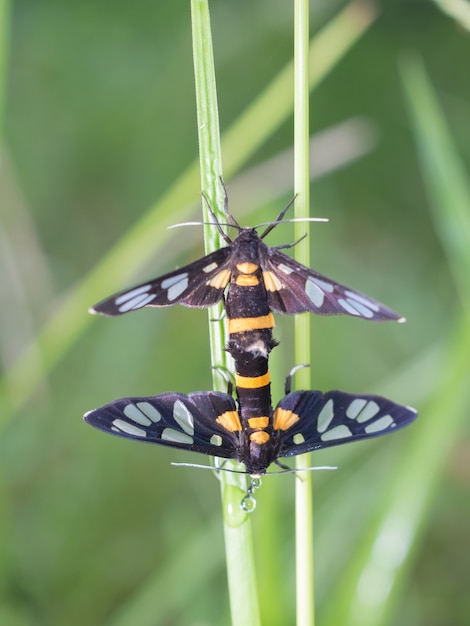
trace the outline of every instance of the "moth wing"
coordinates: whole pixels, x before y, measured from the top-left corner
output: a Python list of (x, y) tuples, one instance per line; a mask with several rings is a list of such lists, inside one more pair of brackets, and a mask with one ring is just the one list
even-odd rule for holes
[(230, 279), (229, 260), (232, 246), (227, 246), (177, 270), (122, 291), (98, 303), (90, 309), (90, 313), (97, 313), (108, 316), (115, 316), (147, 306), (156, 307), (164, 307), (179, 304), (189, 307), (207, 308), (215, 304), (222, 298), (224, 290)]
[(358, 317), (374, 321), (392, 320), (405, 321), (399, 314), (375, 300), (363, 294), (318, 273), (297, 262), (275, 248), (266, 247), (263, 260), (263, 270), (269, 272), (266, 282), (269, 306), (273, 311), (290, 314), (308, 311), (314, 313), (322, 315), (331, 315), (344, 314)]
[(230, 395), (217, 392), (196, 392), (188, 395), (177, 393), (167, 393), (156, 396), (123, 398), (88, 412), (84, 416), (85, 422), (102, 431), (125, 438), (194, 451), (204, 454), (227, 458), (238, 458), (238, 432), (227, 429), (217, 420), (221, 415), (230, 414), (232, 422), (236, 422), (238, 414), (234, 399)]
[(324, 393), (317, 391), (296, 391), (285, 396), (279, 403), (274, 414), (274, 427), (280, 438), (279, 457), (293, 456), (315, 450), (390, 433), (404, 427), (416, 419), (417, 413), (415, 409), (397, 404), (381, 396), (351, 394), (340, 391), (331, 391)]

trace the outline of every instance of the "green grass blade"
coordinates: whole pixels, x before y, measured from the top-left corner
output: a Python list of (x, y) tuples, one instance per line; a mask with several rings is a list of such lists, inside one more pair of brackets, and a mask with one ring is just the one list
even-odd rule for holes
[[(295, 218), (307, 218), (310, 213), (309, 200), (310, 182), (309, 135), (309, 0), (296, 0), (294, 20), (294, 183), (296, 196)], [(312, 472), (301, 472), (302, 469), (311, 465), (311, 453), (296, 458), (295, 468), (299, 473), (295, 482), (296, 500), (296, 602), (297, 626), (314, 626), (314, 574), (313, 549)], [(310, 364), (310, 315), (295, 316), (295, 364)], [(295, 259), (306, 266), (310, 266), (309, 249), (309, 238), (305, 237), (294, 249)], [(304, 389), (311, 389), (310, 368), (302, 368), (298, 373), (296, 382)], [(295, 223), (295, 240), (300, 239), (305, 234), (309, 235), (309, 222)]]
[[(220, 223), (226, 220), (223, 212), (224, 194), (220, 179), (222, 175), (222, 159), (216, 85), (208, 0), (191, 0), (193, 32), (193, 51), (195, 74), (197, 111), (201, 173), (201, 185)], [(220, 475), (228, 583), (232, 626), (259, 625), (260, 619), (250, 516), (241, 509), (241, 502), (246, 489), (246, 475), (229, 474), (223, 471)], [(222, 320), (222, 304), (218, 308), (209, 310), (209, 321), (211, 344), (211, 358), (213, 367), (227, 366), (224, 347), (227, 342), (224, 324)], [(221, 247), (220, 236), (214, 227), (205, 226), (206, 253), (209, 253)], [(214, 374), (214, 384), (216, 389), (226, 389), (227, 384), (215, 369)], [(212, 221), (206, 207), (204, 207), (204, 221)], [(227, 468), (234, 469), (234, 463), (227, 463)]]
[(444, 248), (464, 304), (460, 317), (449, 339), (441, 365), (441, 381), (421, 411), (418, 421), (407, 433), (406, 445), (402, 451), (399, 463), (371, 516), (371, 523), (364, 531), (363, 539), (338, 585), (337, 602), (327, 613), (323, 622), (324, 626), (381, 626), (389, 623), (400, 591), (404, 586), (413, 555), (426, 522), (426, 517), (440, 481), (444, 465), (464, 423), (470, 394), (468, 388), (468, 356), (470, 348), (470, 326), (468, 317), (470, 258), (468, 251), (470, 191), (465, 171), (422, 64), (417, 59), (407, 59), (401, 66), (403, 84), (411, 122), (414, 129), (423, 175), (430, 201), (435, 228)]
[(3, 140), (4, 120), (5, 95), (6, 87), (6, 83), (7, 61), (9, 45), (10, 21), (10, 5), (9, 0), (0, 0), (0, 139)]

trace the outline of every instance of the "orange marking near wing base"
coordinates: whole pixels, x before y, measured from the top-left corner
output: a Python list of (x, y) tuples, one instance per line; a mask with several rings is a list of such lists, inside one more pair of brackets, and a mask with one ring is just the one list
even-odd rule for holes
[(251, 441), (260, 445), (267, 443), (270, 439), (270, 436), (267, 432), (263, 431), (256, 431), (250, 435), (250, 441)]
[(228, 319), (228, 330), (229, 334), (241, 332), (245, 332), (260, 329), (274, 328), (275, 324), (273, 315), (270, 313), (265, 316), (241, 318)]
[(205, 283), (209, 286), (213, 287), (217, 289), (222, 289), (226, 287), (230, 280), (231, 274), (230, 270), (224, 269), (219, 272), (209, 280)]
[(236, 373), (235, 376), (235, 382), (237, 387), (244, 388), (260, 388), (265, 386), (270, 383), (270, 373), (268, 372), (262, 376), (254, 377), (249, 377), (241, 376)]
[(299, 420), (299, 416), (293, 412), (289, 410), (285, 410), (281, 408), (277, 408), (274, 414), (273, 426), (275, 430), (286, 430), (295, 424)]
[(248, 424), (250, 428), (257, 429), (265, 429), (269, 424), (269, 419), (266, 415), (262, 417), (257, 417), (249, 418), (248, 420)]
[(216, 421), (228, 431), (230, 432), (241, 431), (242, 429), (238, 413), (237, 411), (228, 411), (217, 417)]
[(269, 271), (263, 271), (263, 279), (266, 290), (271, 292), (278, 291), (284, 287), (283, 283), (279, 279), (273, 272)]
[(244, 274), (252, 274), (258, 270), (259, 266), (259, 265), (249, 262), (244, 262), (242, 263), (236, 265), (236, 266), (239, 272), (243, 273)]
[(255, 286), (259, 285), (259, 280), (256, 276), (252, 275), (241, 274), (236, 277), (235, 282), (238, 286)]

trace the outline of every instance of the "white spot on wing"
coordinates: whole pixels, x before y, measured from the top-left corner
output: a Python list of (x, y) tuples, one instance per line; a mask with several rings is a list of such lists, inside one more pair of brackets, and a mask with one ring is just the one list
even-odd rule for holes
[(374, 401), (369, 401), (364, 404), (365, 401), (362, 399), (355, 399), (348, 408), (347, 413), (348, 418), (355, 414), (354, 420), (355, 418), (358, 423), (362, 423), (367, 421), (376, 415), (380, 410), (380, 406)]
[(329, 426), (334, 416), (333, 404), (333, 400), (329, 399), (323, 407), (320, 412), (318, 416), (317, 427), (317, 431), (321, 433), (325, 432), (325, 431)]
[(151, 287), (151, 284), (147, 284), (142, 286), (141, 286), (129, 291), (119, 296), (115, 300), (115, 304), (118, 305), (134, 298), (149, 291)]
[(162, 433), (161, 438), (163, 440), (169, 441), (177, 443), (188, 444), (193, 444), (193, 438), (189, 435), (180, 431), (170, 428), (165, 428)]
[(301, 433), (296, 433), (293, 437), (292, 439), (293, 443), (297, 445), (301, 444), (305, 442), (305, 438), (304, 437)]
[(339, 425), (321, 435), (321, 441), (330, 441), (334, 440), (341, 439), (352, 436), (352, 433), (348, 427), (344, 425)]
[(393, 419), (390, 415), (386, 415), (365, 426), (364, 430), (368, 433), (379, 432), (386, 429), (390, 427), (394, 427), (396, 425)]
[(361, 313), (349, 303), (350, 302), (343, 299), (341, 297), (337, 302), (346, 312), (352, 315), (359, 316), (361, 315)]
[(164, 289), (168, 289), (168, 301), (173, 301), (174, 300), (185, 291), (188, 285), (188, 273), (184, 271), (184, 273), (168, 278), (161, 282), (161, 287)]
[(153, 406), (147, 402), (137, 402), (136, 405), (140, 411), (144, 413), (152, 422), (157, 422), (161, 420), (161, 415), (159, 411)]
[(309, 298), (318, 309), (323, 305), (324, 299), (324, 293), (317, 284), (316, 285), (309, 276), (305, 284), (305, 292)]
[(218, 447), (222, 445), (223, 441), (221, 436), (217, 434), (215, 434), (211, 436), (210, 441), (211, 444)]
[(112, 423), (115, 428), (118, 432), (123, 432), (130, 435), (146, 438), (146, 431), (133, 425), (126, 422), (120, 419), (115, 419)]
[(310, 276), (308, 280), (315, 283), (325, 291), (329, 293), (333, 293), (334, 291), (334, 285), (325, 281), (322, 280), (316, 277)]
[(360, 314), (361, 315), (366, 318), (373, 318), (374, 316), (374, 311), (358, 302), (355, 301), (350, 298), (347, 299), (347, 300), (349, 304), (353, 306)]
[(194, 434), (194, 423), (193, 416), (189, 410), (184, 403), (179, 400), (177, 400), (174, 405), (173, 412), (173, 416), (175, 420), (187, 434), (192, 435)]
[(132, 404), (128, 404), (123, 410), (124, 415), (133, 421), (144, 426), (148, 426), (151, 425), (151, 420), (143, 413), (139, 409), (136, 405)]
[(278, 269), (287, 275), (291, 274), (294, 270), (286, 265), (281, 263), (281, 264), (278, 265)]
[(218, 264), (214, 262), (202, 268), (202, 271), (206, 273), (208, 273), (212, 271), (218, 267)]
[(359, 398), (355, 398), (348, 407), (346, 411), (346, 416), (352, 419), (356, 419), (357, 416), (367, 403), (366, 399)]
[(119, 307), (119, 311), (123, 313), (131, 310), (141, 308), (156, 298), (156, 294), (142, 294), (126, 302)]
[(376, 312), (380, 311), (380, 307), (369, 299), (349, 290), (345, 290), (345, 294), (350, 298), (361, 303), (367, 307), (367, 308), (371, 309)]

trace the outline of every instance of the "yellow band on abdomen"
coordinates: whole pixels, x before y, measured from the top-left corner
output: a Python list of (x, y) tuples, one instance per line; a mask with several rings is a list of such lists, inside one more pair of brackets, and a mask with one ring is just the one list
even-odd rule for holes
[(268, 315), (256, 317), (239, 318), (229, 319), (228, 322), (228, 330), (230, 334), (260, 329), (266, 329), (273, 328), (275, 325), (273, 314), (269, 313)]
[(258, 388), (266, 386), (270, 383), (270, 373), (268, 372), (262, 376), (254, 377), (239, 376), (236, 372), (235, 377), (235, 382), (237, 387), (244, 388)]

